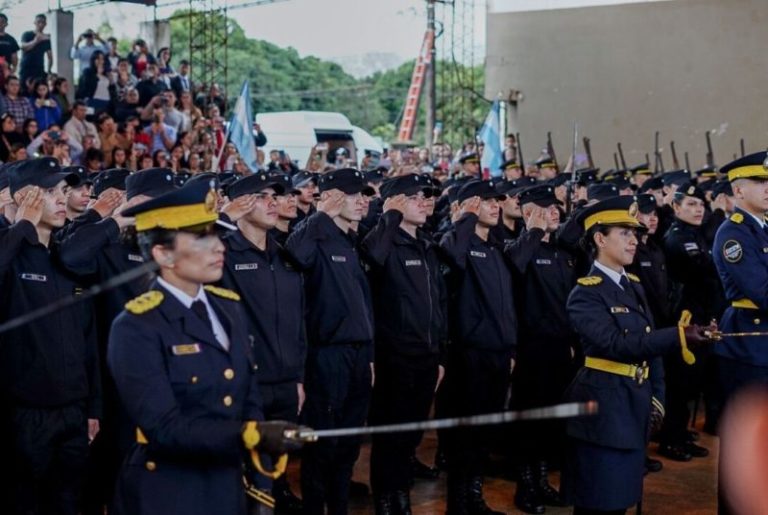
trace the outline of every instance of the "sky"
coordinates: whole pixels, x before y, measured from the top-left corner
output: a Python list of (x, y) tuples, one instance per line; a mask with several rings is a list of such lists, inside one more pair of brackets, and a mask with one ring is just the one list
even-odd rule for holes
[[(249, 37), (263, 39), (282, 47), (293, 47), (303, 56), (311, 55), (353, 66), (355, 62), (370, 54), (380, 54), (382, 63), (394, 66), (413, 58), (418, 54), (426, 26), (425, 0), (285, 0), (274, 3), (229, 11)], [(112, 2), (75, 10), (75, 30), (77, 34), (90, 27), (96, 28), (104, 19), (108, 19), (119, 37), (133, 38), (138, 33), (138, 22), (152, 19), (152, 8), (121, 2)], [(9, 33), (17, 37), (31, 26), (34, 13), (44, 12), (59, 5), (55, 0), (6, 0), (6, 4), (16, 4), (4, 10), (9, 17)], [(485, 39), (484, 30), (485, 0), (470, 0), (476, 2), (475, 39), (480, 56)], [(158, 17), (167, 16), (175, 9), (187, 6), (183, 3), (170, 8), (158, 9)], [(84, 2), (84, 0), (62, 0), (63, 8)], [(235, 5), (243, 0), (229, 0), (230, 5)], [(376, 66), (369, 62), (357, 66)], [(161, 4), (170, 0), (159, 0)]]

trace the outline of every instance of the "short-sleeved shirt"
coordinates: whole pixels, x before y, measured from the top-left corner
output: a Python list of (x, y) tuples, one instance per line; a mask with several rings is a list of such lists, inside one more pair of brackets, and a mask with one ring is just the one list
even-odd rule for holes
[(7, 63), (11, 63), (12, 56), (18, 52), (20, 48), (15, 38), (7, 34), (2, 34), (0, 37), (0, 57), (3, 57)]
[[(50, 39), (41, 42), (36, 45), (30, 50), (23, 52), (20, 67), (20, 73), (23, 83), (28, 77), (41, 78), (45, 76), (44, 60), (46, 52), (52, 49)], [(35, 31), (27, 31), (21, 36), (21, 43), (28, 43), (34, 40), (35, 36)]]

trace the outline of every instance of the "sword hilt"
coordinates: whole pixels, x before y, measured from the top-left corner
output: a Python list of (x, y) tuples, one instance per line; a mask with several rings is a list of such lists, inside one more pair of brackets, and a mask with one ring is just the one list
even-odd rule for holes
[(717, 330), (704, 330), (704, 335), (711, 340), (717, 342), (722, 341), (723, 337), (723, 333), (721, 331)]

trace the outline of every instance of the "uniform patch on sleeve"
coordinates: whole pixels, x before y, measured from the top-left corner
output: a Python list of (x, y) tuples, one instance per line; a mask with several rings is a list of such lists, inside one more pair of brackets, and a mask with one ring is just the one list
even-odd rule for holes
[(730, 263), (737, 263), (742, 259), (743, 255), (743, 249), (741, 245), (738, 241), (734, 240), (727, 240), (723, 245), (722, 251), (725, 260)]

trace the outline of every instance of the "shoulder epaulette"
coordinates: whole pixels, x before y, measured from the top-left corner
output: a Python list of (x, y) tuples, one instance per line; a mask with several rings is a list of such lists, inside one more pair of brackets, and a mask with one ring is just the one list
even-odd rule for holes
[(730, 216), (729, 220), (733, 222), (739, 224), (743, 222), (744, 218), (742, 214), (740, 213), (734, 213)]
[(157, 290), (151, 290), (133, 299), (125, 304), (125, 309), (130, 313), (139, 315), (147, 312), (155, 308), (161, 304), (164, 298), (163, 293)]
[(203, 287), (206, 291), (223, 298), (236, 301), (240, 301), (241, 298), (239, 294), (231, 290), (223, 288), (210, 285)]
[(599, 284), (603, 281), (602, 277), (598, 276), (587, 276), (578, 279), (577, 282), (579, 285), (586, 286), (594, 286)]
[(636, 275), (631, 273), (626, 273), (627, 276), (631, 281), (639, 283), (641, 282), (640, 278)]

